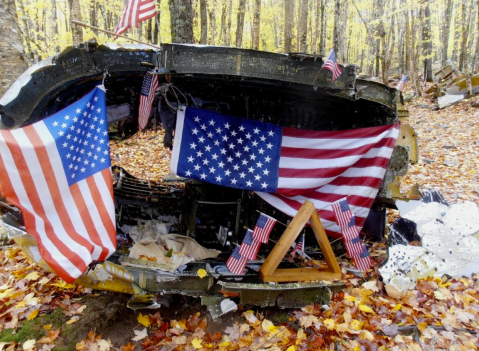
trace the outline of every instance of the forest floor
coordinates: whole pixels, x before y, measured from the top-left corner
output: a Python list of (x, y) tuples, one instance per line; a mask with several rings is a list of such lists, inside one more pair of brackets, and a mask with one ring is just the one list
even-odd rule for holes
[[(238, 310), (214, 321), (198, 299), (175, 295), (168, 305), (156, 310), (132, 311), (126, 307), (127, 295), (97, 291), (64, 282), (30, 263), (26, 256), (14, 245), (1, 248), (0, 256), (0, 350), (268, 350), (272, 351), (319, 350), (420, 350), (428, 348), (435, 350), (476, 350), (479, 346), (479, 275), (466, 279), (422, 279), (416, 287), (402, 296), (385, 287), (376, 270), (386, 258), (384, 244), (378, 243), (372, 247), (371, 254), (375, 262), (374, 268), (362, 279), (344, 271), (342, 279), (347, 285), (342, 292), (334, 294), (329, 306), (311, 305), (302, 309), (263, 309), (240, 306)], [(478, 175), (479, 149), (479, 109), (471, 107), (471, 99), (438, 111), (434, 110), (433, 103), (423, 98), (414, 98), (407, 106), (411, 114), (410, 121), (418, 136), (420, 154), (419, 163), (410, 166), (408, 175), (403, 179), (401, 189), (404, 194), (417, 182), (420, 190), (437, 188), (451, 204), (467, 200), (479, 203)], [(111, 145), (113, 162), (139, 177), (157, 181), (169, 171), (169, 151), (162, 147), (162, 132), (148, 132), (144, 134), (137, 134), (126, 140), (112, 140)]]

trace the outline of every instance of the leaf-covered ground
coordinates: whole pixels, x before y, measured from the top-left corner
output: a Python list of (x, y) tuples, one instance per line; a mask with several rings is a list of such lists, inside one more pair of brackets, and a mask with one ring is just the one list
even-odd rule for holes
[[(374, 244), (371, 255), (375, 261), (374, 269), (363, 279), (342, 272), (346, 287), (342, 292), (334, 294), (329, 306), (311, 305), (302, 309), (284, 311), (283, 318), (271, 318), (264, 309), (248, 310), (248, 306), (241, 306), (239, 311), (225, 317), (218, 322), (213, 321), (204, 308), (188, 309), (175, 305), (157, 312), (145, 311), (134, 313), (128, 309), (120, 296), (91, 290), (62, 282), (54, 275), (43, 271), (31, 264), (23, 253), (15, 246), (5, 247), (0, 251), (0, 350), (246, 350), (425, 350), (476, 350), (479, 346), (479, 274), (471, 278), (453, 279), (428, 279), (419, 281), (417, 287), (402, 296), (384, 287), (377, 273), (377, 267), (385, 258), (385, 245)], [(418, 183), (420, 189), (438, 188), (450, 203), (466, 200), (478, 201), (476, 164), (479, 157), (478, 109), (471, 107), (468, 100), (440, 111), (433, 111), (431, 103), (424, 99), (414, 99), (408, 106), (411, 113), (410, 121), (419, 136), (420, 159), (418, 164), (411, 166), (401, 188), (404, 194), (413, 184)], [(122, 166), (134, 175), (145, 179), (158, 180), (168, 172), (170, 152), (162, 147), (163, 133), (159, 131), (136, 135), (126, 140), (112, 140), (111, 145), (113, 163)]]

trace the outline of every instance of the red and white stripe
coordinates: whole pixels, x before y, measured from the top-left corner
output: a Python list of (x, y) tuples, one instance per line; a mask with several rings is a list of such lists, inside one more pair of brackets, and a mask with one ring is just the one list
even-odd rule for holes
[(259, 242), (264, 243), (268, 243), (269, 237), (270, 234), (276, 222), (276, 219), (262, 213), (261, 215), (262, 215), (268, 218), (266, 223), (262, 229), (261, 227), (256, 225), (253, 231), (253, 237)]
[(67, 282), (71, 282), (85, 272), (92, 261), (103, 260), (115, 251), (116, 241), (112, 180), (110, 169), (106, 169), (69, 187), (53, 137), (44, 123), (40, 121), (32, 125), (16, 130), (0, 130), (0, 184), (2, 192), (9, 201), (21, 209), (25, 220), (26, 231), (34, 236), (37, 241), (41, 255), (50, 266)]
[(243, 257), (249, 260), (255, 260), (256, 258), (261, 245), (261, 242), (254, 240), (251, 245), (249, 245), (243, 242), (240, 247), (239, 251), (242, 257)]
[(118, 35), (123, 33), (129, 28), (138, 27), (140, 22), (149, 19), (153, 17), (157, 14), (156, 4), (156, 0), (129, 0), (119, 21), (115, 29), (115, 33)]
[(157, 75), (153, 75), (152, 78), (149, 91), (148, 96), (144, 96), (143, 94), (140, 94), (139, 111), (138, 123), (141, 130), (145, 129), (148, 123), (152, 108), (152, 105), (155, 98), (155, 93), (157, 89), (159, 84)]
[(341, 237), (341, 231), (335, 220), (334, 214), (330, 204), (347, 196), (351, 210), (356, 216), (358, 226), (362, 227), (382, 183), (399, 131), (399, 122), (393, 125), (358, 129), (343, 131), (308, 131), (284, 127), (281, 150), (278, 189), (276, 194), (257, 192), (264, 200), (284, 213), (293, 217), (305, 201), (309, 200), (315, 205), (327, 234), (334, 237)]

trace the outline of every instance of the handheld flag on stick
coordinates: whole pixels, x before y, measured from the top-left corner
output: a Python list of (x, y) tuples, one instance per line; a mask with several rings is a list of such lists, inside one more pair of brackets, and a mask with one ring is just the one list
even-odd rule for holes
[(276, 222), (276, 219), (262, 213), (261, 213), (258, 219), (253, 232), (252, 236), (258, 241), (262, 243), (267, 243), (269, 239), (269, 236)]
[(253, 231), (249, 229), (248, 229), (246, 234), (240, 247), (239, 251), (242, 256), (250, 260), (255, 260), (261, 244), (261, 242), (257, 241), (253, 236)]
[(331, 50), (326, 59), (324, 63), (323, 68), (324, 68), (331, 71), (333, 75), (331, 81), (331, 83), (335, 81), (338, 77), (339, 78), (342, 73), (342, 71), (338, 63), (337, 62), (336, 55), (334, 49), (331, 49)]
[(152, 108), (153, 103), (155, 98), (155, 93), (158, 87), (158, 75), (152, 75), (147, 73), (144, 78), (140, 94), (139, 109), (138, 120), (139, 128), (143, 131), (148, 123)]
[(104, 86), (98, 86), (85, 96), (59, 112), (43, 120), (16, 130), (0, 130), (0, 186), (4, 197), (22, 210), (27, 232), (35, 237), (42, 257), (53, 270), (66, 282), (72, 282), (88, 269), (88, 265), (94, 261), (103, 261), (116, 250), (116, 236), (110, 156)]
[(115, 34), (122, 34), (128, 29), (133, 27), (138, 28), (140, 22), (149, 19), (153, 17), (157, 14), (156, 4), (156, 0), (129, 0), (120, 19), (120, 20), (115, 29)]
[(242, 274), (247, 263), (247, 258), (241, 256), (240, 251), (239, 253), (239, 248), (237, 245), (233, 251), (231, 255), (228, 259), (226, 263), (226, 265), (229, 271), (234, 274), (238, 275)]
[(294, 256), (298, 251), (301, 252), (301, 256), (304, 257), (303, 250), (304, 252), (305, 240), (305, 234), (302, 234), (300, 241), (297, 244), (293, 249), (291, 253), (292, 256)]
[(349, 256), (353, 258), (356, 267), (364, 272), (371, 267), (372, 262), (367, 249), (364, 244), (361, 243), (359, 236), (359, 230), (356, 225), (356, 217), (352, 214), (346, 197), (332, 204), (333, 211), (337, 222), (340, 226), (346, 248)]

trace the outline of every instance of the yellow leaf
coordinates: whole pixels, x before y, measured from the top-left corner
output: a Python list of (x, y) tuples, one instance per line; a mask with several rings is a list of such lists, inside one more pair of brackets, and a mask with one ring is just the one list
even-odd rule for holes
[(36, 341), (35, 339), (31, 339), (26, 341), (25, 341), (22, 346), (24, 351), (28, 351), (33, 349), (35, 345)]
[(402, 305), (403, 304), (398, 304), (392, 309), (397, 311), (401, 309)]
[(150, 321), (148, 316), (145, 316), (140, 313), (137, 319), (139, 323), (146, 327), (148, 327), (150, 325)]
[(203, 339), (199, 339), (195, 337), (195, 339), (191, 342), (193, 347), (196, 349), (200, 349), (203, 348), (202, 341), (203, 343)]
[(366, 330), (363, 330), (360, 335), (360, 338), (364, 340), (374, 341), (374, 337), (372, 333)]
[(68, 322), (67, 320), (66, 324), (70, 325), (68, 324), (72, 324), (76, 322), (81, 318), (77, 316), (72, 317)]
[(355, 330), (360, 330), (363, 326), (363, 322), (362, 322), (358, 320), (354, 319), (354, 321), (353, 319), (350, 325), (351, 328)]
[(335, 328), (335, 324), (336, 324), (334, 320), (329, 318), (323, 321), (323, 323), (327, 328), (329, 330), (333, 330)]
[(35, 271), (30, 273), (24, 278), (28, 280), (35, 281), (39, 279), (39, 274)]
[(49, 285), (56, 286), (62, 289), (69, 289), (74, 288), (77, 286), (73, 284), (69, 284), (64, 281), (59, 279), (56, 283), (53, 283)]
[(293, 345), (292, 345), (285, 351), (296, 351), (296, 347)]
[(204, 269), (200, 269), (197, 271), (197, 275), (201, 278), (205, 278), (203, 277), (207, 276), (207, 271)]
[(27, 319), (30, 320), (34, 319), (38, 315), (39, 311), (37, 309), (35, 310), (28, 315)]
[(361, 305), (363, 304), (359, 305), (359, 308), (362, 312), (367, 313), (375, 314), (373, 310), (368, 306), (366, 305)]
[(443, 292), (438, 291), (434, 291), (434, 295), (436, 299), (441, 300), (447, 300), (447, 296), (446, 298), (442, 293)]
[(356, 301), (357, 298), (353, 296), (349, 295), (345, 295), (344, 298), (345, 299), (348, 301), (352, 302)]
[(50, 330), (52, 328), (52, 324), (47, 324), (49, 325), (44, 325), (43, 328), (47, 330)]
[(417, 325), (417, 326), (420, 332), (421, 332), (427, 328), (427, 324), (426, 322), (422, 322)]

